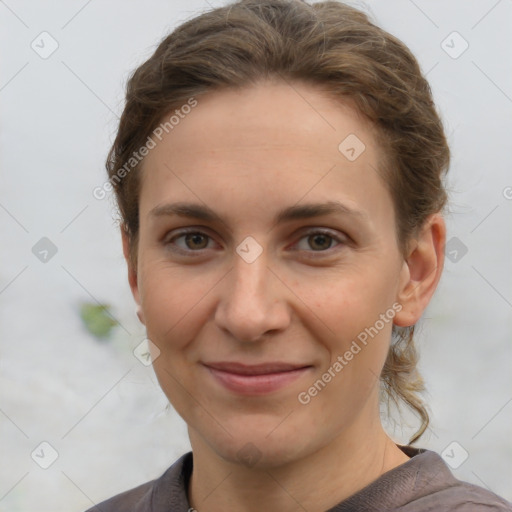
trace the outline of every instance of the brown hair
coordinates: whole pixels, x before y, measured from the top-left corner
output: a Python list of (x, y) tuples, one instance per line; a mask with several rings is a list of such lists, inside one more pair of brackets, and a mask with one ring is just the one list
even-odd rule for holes
[[(266, 78), (279, 78), (290, 82), (299, 81), (320, 86), (340, 102), (350, 101), (376, 128), (377, 136), (385, 158), (378, 168), (392, 195), (397, 221), (397, 240), (405, 258), (408, 243), (430, 214), (441, 211), (447, 198), (442, 182), (443, 174), (448, 170), (450, 154), (441, 121), (436, 111), (430, 88), (410, 50), (399, 40), (371, 22), (365, 13), (337, 1), (326, 1), (310, 5), (302, 0), (242, 0), (202, 14), (182, 24), (161, 42), (152, 56), (133, 73), (127, 84), (126, 105), (121, 117), (118, 132), (107, 159), (107, 170), (114, 189), (123, 225), (130, 239), (131, 264), (136, 266), (139, 222), (140, 163), (124, 173), (118, 172), (144, 144), (166, 114), (195, 97), (218, 88), (247, 86)], [(414, 327), (400, 329), (393, 327), (394, 336), (381, 377), (381, 391), (394, 401), (401, 400), (419, 416), (422, 424), (409, 443), (420, 438), (430, 422), (426, 406), (417, 393), (424, 390), (423, 380), (417, 370), (417, 354), (413, 339)]]

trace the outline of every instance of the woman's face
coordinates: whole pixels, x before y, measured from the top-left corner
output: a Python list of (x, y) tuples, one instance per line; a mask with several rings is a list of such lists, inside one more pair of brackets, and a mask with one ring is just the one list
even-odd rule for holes
[[(148, 337), (160, 350), (153, 367), (168, 399), (188, 424), (192, 442), (204, 445), (228, 460), (258, 459), (269, 466), (310, 454), (324, 447), (341, 434), (368, 432), (378, 420), (379, 377), (388, 351), (392, 325), (402, 306), (396, 302), (409, 273), (397, 246), (393, 201), (378, 172), (382, 155), (372, 135), (371, 127), (353, 110), (332, 101), (311, 85), (264, 82), (246, 89), (217, 91), (197, 98), (198, 105), (156, 144), (145, 159), (140, 200), (140, 232), (136, 283), (131, 283), (136, 300), (140, 302)], [(313, 214), (328, 202), (333, 210)]]

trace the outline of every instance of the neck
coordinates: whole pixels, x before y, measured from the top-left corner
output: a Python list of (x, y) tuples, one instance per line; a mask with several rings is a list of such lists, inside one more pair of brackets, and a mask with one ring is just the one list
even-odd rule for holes
[(370, 428), (362, 429), (358, 422), (346, 428), (333, 440), (316, 451), (280, 466), (260, 468), (250, 468), (222, 458), (207, 445), (197, 432), (189, 429), (194, 458), (194, 464), (189, 487), (189, 504), (198, 512), (224, 512), (228, 510), (243, 510), (249, 512), (264, 510), (271, 512), (294, 512), (301, 509), (310, 512), (323, 512), (331, 508), (371, 483), (384, 473), (410, 460), (385, 433), (379, 420), (373, 422)]

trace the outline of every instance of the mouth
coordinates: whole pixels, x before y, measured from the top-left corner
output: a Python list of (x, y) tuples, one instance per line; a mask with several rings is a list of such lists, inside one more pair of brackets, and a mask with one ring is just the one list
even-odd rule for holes
[(277, 362), (271, 362), (254, 365), (248, 365), (236, 362), (217, 362), (213, 363), (204, 363), (204, 365), (216, 382), (229, 391), (244, 395), (260, 395), (270, 393), (282, 389), (306, 374), (312, 369), (312, 365), (307, 365)]

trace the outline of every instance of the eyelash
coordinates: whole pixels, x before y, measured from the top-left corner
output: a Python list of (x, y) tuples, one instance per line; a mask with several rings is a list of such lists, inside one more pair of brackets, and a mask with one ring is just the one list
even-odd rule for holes
[[(190, 234), (196, 234), (212, 239), (208, 234), (196, 229), (189, 229), (180, 231), (170, 239), (164, 241), (164, 245), (170, 249), (173, 252), (184, 255), (194, 257), (200, 256), (207, 249), (193, 250), (190, 249), (186, 250), (178, 247), (173, 244), (178, 239)], [(315, 229), (307, 232), (302, 235), (299, 240), (315, 235), (325, 235), (333, 241), (338, 242), (338, 245), (346, 245), (347, 240), (333, 234), (327, 230)], [(324, 250), (314, 251), (314, 250), (306, 252), (318, 253), (320, 255), (330, 254), (332, 250), (338, 246), (334, 246)], [(316, 258), (320, 256), (307, 256), (311, 258)]]

